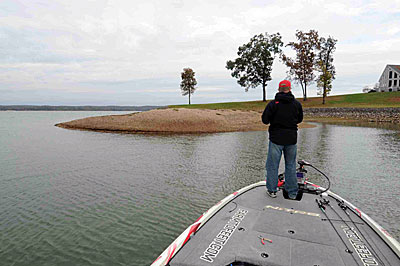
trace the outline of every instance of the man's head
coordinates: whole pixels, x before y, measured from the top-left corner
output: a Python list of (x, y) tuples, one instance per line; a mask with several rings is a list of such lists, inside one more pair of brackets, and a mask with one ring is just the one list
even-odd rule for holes
[(282, 92), (287, 93), (291, 91), (291, 82), (287, 80), (284, 80), (279, 83), (279, 89), (278, 87), (279, 92)]

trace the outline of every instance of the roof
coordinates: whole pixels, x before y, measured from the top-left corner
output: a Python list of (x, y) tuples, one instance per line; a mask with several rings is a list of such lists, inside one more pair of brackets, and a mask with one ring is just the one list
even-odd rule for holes
[(389, 66), (395, 70), (399, 73), (400, 73), (400, 65), (386, 65)]

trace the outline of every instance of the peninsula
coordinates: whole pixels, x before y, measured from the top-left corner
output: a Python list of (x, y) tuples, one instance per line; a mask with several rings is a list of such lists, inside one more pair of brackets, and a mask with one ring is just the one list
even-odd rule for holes
[[(269, 127), (261, 123), (261, 113), (256, 111), (226, 110), (197, 109), (177, 108), (169, 108), (167, 109), (160, 109), (123, 115), (115, 115), (92, 117), (70, 121), (65, 123), (56, 124), (56, 126), (69, 129), (91, 130), (95, 131), (112, 132), (137, 133), (212, 133), (242, 131), (258, 131), (265, 130)], [(301, 123), (299, 128), (309, 127), (313, 126), (309, 124)]]
[[(87, 130), (107, 132), (140, 133), (210, 133), (244, 131), (258, 131), (265, 130), (269, 127), (261, 123), (261, 115), (267, 102), (255, 101), (251, 102), (223, 103), (170, 106), (166, 108), (122, 115), (115, 115), (92, 117), (56, 124), (56, 126), (69, 129)], [(309, 98), (306, 102), (301, 101), (304, 109), (305, 122), (299, 124), (299, 128), (314, 127), (308, 122), (332, 122), (336, 121), (345, 122), (362, 121), (366, 122), (400, 124), (400, 92), (388, 92), (384, 93), (359, 94), (335, 96), (328, 97), (325, 105), (320, 104), (321, 98)]]

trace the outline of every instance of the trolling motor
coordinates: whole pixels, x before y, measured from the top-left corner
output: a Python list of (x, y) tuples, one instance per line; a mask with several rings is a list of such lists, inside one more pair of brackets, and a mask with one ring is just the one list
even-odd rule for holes
[[(302, 198), (304, 192), (314, 194), (321, 194), (329, 190), (331, 183), (329, 177), (327, 176), (321, 171), (308, 162), (303, 160), (299, 160), (297, 163), (299, 164), (299, 167), (296, 172), (297, 182), (299, 188), (298, 191), (297, 195), (296, 200), (300, 201)], [(328, 182), (328, 186), (327, 188), (323, 190), (319, 190), (315, 187), (305, 182), (306, 178), (305, 177), (307, 173), (307, 171), (304, 166), (307, 166), (311, 167), (317, 171), (321, 174), (326, 178)], [(280, 174), (279, 177), (280, 186), (282, 187), (284, 183), (284, 174)], [(285, 199), (289, 199), (287, 191), (283, 188), (283, 195)]]

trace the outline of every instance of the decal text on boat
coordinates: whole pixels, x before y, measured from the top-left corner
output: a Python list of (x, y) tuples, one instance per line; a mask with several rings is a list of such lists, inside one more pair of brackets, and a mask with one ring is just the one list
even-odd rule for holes
[(290, 213), (299, 214), (307, 215), (316, 217), (320, 217), (320, 214), (309, 212), (298, 210), (291, 209), (280, 207), (270, 206), (272, 205), (267, 205), (262, 209), (272, 209), (276, 210), (285, 211)]
[(212, 263), (224, 246), (228, 241), (240, 223), (245, 217), (245, 216), (248, 212), (247, 210), (239, 209), (232, 217), (209, 245), (200, 258), (201, 259), (207, 262)]
[(350, 242), (353, 247), (360, 258), (364, 266), (369, 266), (378, 265), (377, 261), (366, 245), (364, 243), (358, 234), (354, 229), (355, 228), (350, 228), (347, 226), (342, 226), (342, 228)]

